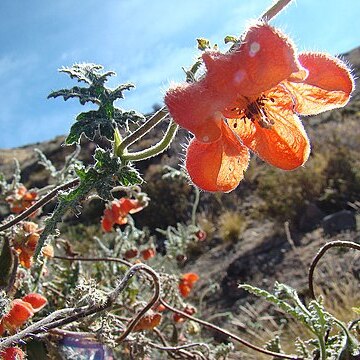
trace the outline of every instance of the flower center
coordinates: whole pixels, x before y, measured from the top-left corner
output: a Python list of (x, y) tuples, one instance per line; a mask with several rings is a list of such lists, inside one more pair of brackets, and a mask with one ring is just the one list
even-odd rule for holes
[[(250, 101), (248, 98), (244, 98), (249, 102), (246, 108), (238, 108), (236, 107), (231, 109), (231, 111), (235, 111), (240, 118), (245, 121), (245, 125), (247, 120), (249, 120), (254, 123), (257, 122), (260, 126), (264, 128), (269, 129), (274, 125), (273, 119), (269, 118), (267, 114), (266, 107), (266, 102), (271, 101), (272, 103), (275, 101), (273, 97), (268, 98), (263, 94), (254, 101)], [(237, 123), (234, 123), (234, 128), (237, 128)]]

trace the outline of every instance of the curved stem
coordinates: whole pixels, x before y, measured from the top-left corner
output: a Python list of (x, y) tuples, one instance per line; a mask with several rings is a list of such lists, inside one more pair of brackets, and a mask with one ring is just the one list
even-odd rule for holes
[(160, 297), (160, 280), (158, 275), (153, 269), (148, 266), (144, 264), (137, 264), (128, 271), (129, 274), (132, 269), (133, 273), (131, 276), (133, 276), (137, 270), (142, 270), (148, 273), (152, 277), (154, 286), (155, 286), (154, 294), (152, 298), (149, 302), (136, 316), (136, 317), (131, 320), (128, 326), (125, 330), (117, 340), (119, 343), (126, 339), (126, 338), (145, 314), (149, 310), (154, 306), (154, 304), (158, 302)]
[(313, 259), (310, 265), (308, 277), (308, 283), (310, 294), (311, 297), (316, 300), (313, 281), (314, 271), (319, 261), (325, 253), (328, 250), (333, 247), (344, 247), (351, 248), (356, 250), (360, 250), (360, 244), (354, 243), (356, 242), (344, 241), (331, 241), (322, 247)]
[(161, 108), (154, 114), (141, 126), (131, 134), (122, 141), (121, 143), (115, 151), (116, 155), (122, 157), (127, 147), (129, 146), (141, 138), (160, 122), (160, 121), (164, 119), (168, 112), (165, 106)]
[(75, 179), (62, 185), (61, 185), (54, 189), (45, 196), (38, 201), (15, 218), (8, 222), (0, 226), (0, 231), (3, 231), (9, 228), (30, 216), (32, 213), (47, 203), (51, 200), (56, 196), (57, 196), (60, 191), (66, 190), (75, 186), (78, 185), (80, 180), (77, 178)]
[(268, 9), (259, 19), (260, 20), (264, 21), (268, 21), (270, 20), (280, 13), (292, 0), (278, 0), (275, 4)]
[(168, 304), (162, 299), (160, 297), (160, 303), (165, 306), (169, 310), (179, 314), (183, 317), (187, 318), (204, 326), (208, 328), (216, 331), (221, 333), (246, 346), (254, 350), (267, 355), (279, 358), (295, 360), (301, 360), (301, 358), (295, 356), (278, 353), (273, 352), (256, 346), (237, 336), (228, 331), (208, 322), (194, 317), (186, 313), (175, 308)]
[(127, 153), (121, 156), (122, 160), (133, 161), (138, 161), (147, 159), (155, 156), (161, 153), (166, 150), (171, 143), (178, 129), (178, 125), (171, 120), (170, 121), (167, 131), (162, 139), (158, 143), (151, 147), (142, 151), (131, 153)]
[(80, 257), (64, 256), (54, 255), (53, 257), (54, 259), (58, 259), (72, 261), (92, 261), (92, 262), (96, 261), (100, 261), (117, 262), (127, 266), (131, 267), (133, 264), (123, 259), (118, 258), (106, 257), (86, 257), (88, 258)]

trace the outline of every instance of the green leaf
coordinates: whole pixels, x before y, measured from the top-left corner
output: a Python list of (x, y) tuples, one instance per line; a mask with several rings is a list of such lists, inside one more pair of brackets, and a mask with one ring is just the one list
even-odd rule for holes
[(207, 39), (201, 38), (197, 38), (198, 49), (202, 51), (205, 51), (206, 49), (210, 49), (210, 41)]
[(143, 180), (141, 176), (137, 170), (127, 165), (127, 166), (122, 168), (117, 174), (118, 179), (121, 185), (126, 186), (132, 186), (142, 184)]
[(225, 44), (226, 44), (230, 42), (231, 43), (235, 43), (239, 41), (239, 39), (235, 36), (229, 35), (225, 37), (224, 40)]

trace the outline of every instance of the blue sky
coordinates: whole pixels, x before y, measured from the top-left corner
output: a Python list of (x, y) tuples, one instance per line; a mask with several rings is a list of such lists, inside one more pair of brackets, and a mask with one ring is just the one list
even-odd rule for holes
[[(161, 103), (164, 92), (171, 81), (182, 81), (184, 77), (182, 67), (190, 66), (198, 54), (195, 38), (204, 37), (226, 49), (222, 44), (224, 36), (241, 34), (250, 20), (256, 18), (272, 4), (271, 0), (105, 0), (58, 0), (0, 0), (0, 148), (8, 148), (51, 139), (57, 135), (66, 134), (76, 115), (85, 109), (77, 100), (45, 99), (50, 91), (72, 86), (76, 83), (64, 74), (57, 73), (57, 69), (78, 62), (92, 62), (101, 64), (108, 70), (114, 70), (118, 75), (109, 85), (131, 81), (136, 84), (136, 89), (126, 93), (126, 99), (119, 106), (129, 109), (134, 108), (139, 111), (150, 112), (154, 103)], [(360, 45), (359, 24), (360, 0), (298, 0), (282, 12), (272, 23), (286, 31), (294, 40), (300, 50), (326, 51), (335, 54), (345, 52)]]

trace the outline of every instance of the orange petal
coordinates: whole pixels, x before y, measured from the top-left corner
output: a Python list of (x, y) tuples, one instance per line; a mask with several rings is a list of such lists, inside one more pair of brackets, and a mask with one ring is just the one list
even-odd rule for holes
[(295, 47), (282, 32), (264, 23), (256, 26), (250, 27), (245, 37), (240, 46), (236, 51), (225, 54), (215, 53), (217, 52), (204, 53), (203, 58), (208, 71), (206, 75), (210, 86), (215, 88), (219, 94), (228, 94), (228, 104), (233, 102), (237, 94), (247, 97), (257, 96), (261, 93), (272, 88), (295, 73), (306, 73), (297, 59)]
[(164, 100), (172, 117), (177, 124), (193, 133), (199, 141), (206, 142), (211, 142), (217, 140), (221, 135), (221, 131), (219, 127), (219, 123), (221, 119), (214, 115), (226, 105), (227, 99), (224, 100), (222, 95), (215, 93), (214, 89), (208, 88), (206, 78), (195, 83), (179, 85), (168, 90), (165, 96)]
[(265, 128), (259, 125), (258, 121), (242, 120), (229, 120), (229, 124), (242, 140), (244, 144), (257, 154), (260, 158), (272, 165), (285, 170), (292, 170), (304, 164), (308, 158), (310, 151), (310, 146), (308, 138), (301, 122), (292, 110), (293, 105), (292, 98), (280, 85), (270, 92), (265, 94), (268, 98), (272, 98), (275, 102), (268, 101), (265, 108), (268, 119), (275, 122), (270, 128)]
[(114, 224), (114, 222), (108, 218), (104, 216), (101, 221), (101, 225), (103, 230), (106, 232), (110, 232), (112, 231), (112, 227)]
[(153, 329), (160, 324), (162, 316), (162, 315), (158, 313), (154, 313), (150, 311), (149, 314), (147, 314), (141, 318), (139, 322), (135, 325), (134, 331), (151, 330)]
[(12, 305), (9, 313), (4, 316), (2, 321), (5, 328), (9, 330), (13, 330), (23, 325), (29, 318), (33, 316), (34, 312), (31, 304), (20, 299), (16, 299), (12, 301)]
[(198, 274), (194, 273), (186, 273), (182, 275), (181, 280), (191, 283), (194, 283), (199, 280), (199, 278)]
[(10, 347), (0, 351), (0, 358), (3, 360), (21, 360), (25, 359), (26, 355), (25, 354), (20, 348), (16, 347)]
[(129, 213), (132, 214), (141, 211), (143, 208), (142, 204), (141, 206), (138, 200), (134, 199), (125, 198), (121, 198), (120, 201), (122, 211), (127, 214)]
[(304, 53), (299, 55), (299, 60), (304, 67), (309, 71), (308, 77), (302, 82), (285, 82), (285, 85), (293, 95), (295, 100), (295, 111), (303, 115), (311, 115), (336, 108), (346, 105), (354, 88), (354, 82), (349, 70), (343, 62), (336, 58), (320, 53)]
[(247, 168), (249, 160), (249, 155), (247, 150), (239, 141), (225, 123), (222, 123), (222, 135), (220, 139), (212, 143), (203, 143), (195, 139), (191, 141), (187, 150), (186, 165), (189, 175), (194, 184), (205, 191), (217, 192), (216, 191), (228, 192), (236, 188), (239, 183), (243, 178), (243, 173)]
[(44, 307), (45, 307), (47, 303), (47, 299), (43, 296), (37, 293), (30, 293), (22, 298), (22, 300), (30, 304), (35, 312), (39, 311)]
[(179, 290), (182, 296), (184, 297), (188, 297), (191, 291), (191, 287), (188, 285), (187, 285), (180, 283), (179, 286)]

